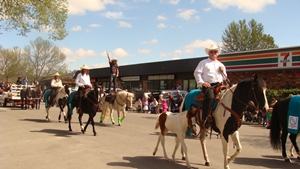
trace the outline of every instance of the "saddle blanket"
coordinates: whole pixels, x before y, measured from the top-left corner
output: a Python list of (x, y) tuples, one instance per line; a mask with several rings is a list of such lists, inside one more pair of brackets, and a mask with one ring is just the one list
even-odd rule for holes
[(300, 131), (300, 96), (296, 95), (293, 95), (289, 103), (288, 114), (287, 118), (288, 122), (288, 132), (292, 134), (298, 134)]
[(68, 112), (71, 116), (73, 113), (73, 111), (71, 103), (72, 105), (72, 101), (76, 92), (77, 92), (77, 90), (73, 90), (70, 94), (69, 96), (68, 103), (68, 108), (69, 112)]
[[(201, 93), (201, 90), (197, 89), (193, 89), (195, 90), (191, 90), (188, 94), (185, 99), (185, 110), (189, 110), (190, 109), (192, 105), (198, 106), (198, 103), (194, 98)], [(216, 107), (219, 102), (214, 102), (212, 106), (212, 110), (214, 111)], [(223, 93), (227, 90), (222, 90), (222, 94)], [(202, 103), (200, 106), (202, 110)]]
[(48, 100), (49, 93), (51, 92), (51, 89), (47, 89), (49, 90), (46, 90), (44, 94), (45, 108), (48, 108), (49, 107)]

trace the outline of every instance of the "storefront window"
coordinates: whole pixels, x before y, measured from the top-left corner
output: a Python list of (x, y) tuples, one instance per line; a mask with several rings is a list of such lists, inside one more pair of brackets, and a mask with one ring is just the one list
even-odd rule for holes
[(189, 82), (189, 90), (192, 90), (197, 88), (197, 85), (195, 80), (194, 79), (190, 79)]

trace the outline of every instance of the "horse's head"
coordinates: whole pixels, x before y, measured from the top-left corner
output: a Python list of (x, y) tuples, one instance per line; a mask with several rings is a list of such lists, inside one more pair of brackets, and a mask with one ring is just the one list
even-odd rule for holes
[(117, 93), (120, 97), (125, 103), (129, 108), (132, 108), (132, 102), (134, 95), (135, 94), (125, 91), (121, 91)]
[[(266, 82), (261, 78), (256, 75), (254, 75), (256, 76), (252, 79), (246, 81), (246, 80), (239, 83), (238, 83), (237, 87), (237, 91), (238, 91), (241, 93), (236, 95), (244, 95), (244, 98), (240, 98), (240, 101), (241, 99), (243, 103), (250, 107), (252, 107), (257, 110), (259, 109), (264, 111), (268, 110), (268, 104), (266, 94), (266, 90), (267, 90), (266, 86)], [(249, 96), (245, 97), (245, 95), (246, 94)], [(238, 89), (239, 87), (239, 91)], [(254, 102), (254, 106), (253, 104)]]
[(64, 92), (69, 96), (71, 92), (71, 87), (67, 84), (63, 86)]

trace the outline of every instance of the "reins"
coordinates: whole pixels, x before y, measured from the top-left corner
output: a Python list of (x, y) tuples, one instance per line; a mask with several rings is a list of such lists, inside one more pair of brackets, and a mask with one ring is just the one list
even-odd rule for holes
[(118, 97), (116, 95), (116, 99), (115, 99), (119, 105), (123, 107), (124, 106), (126, 105), (126, 101), (128, 97), (128, 92), (125, 99), (125, 100), (120, 99), (125, 103), (123, 104), (122, 104), (118, 101)]

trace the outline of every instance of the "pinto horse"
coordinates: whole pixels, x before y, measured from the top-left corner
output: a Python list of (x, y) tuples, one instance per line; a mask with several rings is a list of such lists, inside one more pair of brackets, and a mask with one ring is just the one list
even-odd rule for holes
[[(299, 122), (300, 116), (300, 96), (293, 95), (295, 96), (285, 98), (281, 100), (280, 100), (274, 105), (271, 119), (270, 136), (270, 141), (272, 148), (277, 150), (280, 149), (282, 150), (282, 155), (285, 159), (286, 162), (291, 162), (291, 159), (287, 156), (286, 151), (286, 145), (285, 147), (287, 137), (289, 133), (290, 133), (289, 137), (292, 143), (292, 145), (295, 149), (297, 153), (298, 157), (296, 158), (300, 160), (300, 157), (299, 148), (296, 141), (297, 135), (299, 134), (300, 130), (300, 120)], [(295, 114), (289, 114), (292, 113), (288, 111), (295, 111)]]
[(21, 101), (21, 108), (24, 109), (29, 109), (30, 105), (30, 98), (31, 100), (33, 93), (32, 95), (32, 91), (30, 87), (26, 87), (26, 88), (21, 89), (20, 93)]
[(58, 118), (59, 123), (61, 120), (61, 114), (63, 114), (65, 123), (67, 123), (67, 117), (65, 113), (64, 109), (67, 104), (68, 97), (70, 93), (71, 89), (68, 85), (65, 85), (59, 89), (57, 94), (54, 100), (54, 105), (52, 105), (48, 102), (48, 98), (51, 92), (51, 90), (50, 89), (46, 91), (45, 92), (44, 96), (46, 112), (47, 113), (46, 118), (46, 120), (50, 121), (50, 116), (49, 111), (51, 107), (55, 106), (60, 108), (60, 112)]
[[(110, 102), (109, 102), (105, 99), (109, 96), (104, 96), (102, 99), (102, 113), (100, 116), (100, 123), (102, 123), (104, 119), (106, 119), (108, 115), (109, 114), (112, 124), (116, 123), (115, 122), (113, 116), (113, 110), (115, 110), (117, 111), (118, 119), (118, 125), (121, 126), (121, 124), (125, 118), (126, 116), (126, 105), (131, 108), (132, 106), (132, 99), (134, 96), (134, 94), (126, 91), (120, 91), (118, 92), (117, 92), (115, 97), (111, 104)], [(120, 117), (120, 113), (122, 110), (122, 117)]]
[[(229, 163), (232, 162), (241, 151), (242, 149), (239, 137), (239, 132), (238, 130), (241, 124), (241, 119), (244, 111), (251, 101), (253, 102), (256, 109), (264, 109), (268, 110), (268, 104), (266, 96), (266, 84), (264, 80), (255, 75), (255, 77), (253, 78), (241, 81), (238, 84), (234, 85), (223, 94), (215, 109), (212, 113), (213, 120), (212, 125), (212, 129), (220, 134), (222, 143), (224, 159), (224, 169), (229, 169)], [(200, 137), (199, 137), (202, 148), (203, 153), (206, 167), (211, 165), (208, 156), (205, 142), (206, 132), (206, 128), (201, 125), (200, 125)], [(195, 103), (194, 96), (189, 93), (193, 92), (191, 90), (186, 96), (181, 106), (181, 110), (186, 109), (191, 109), (193, 104), (198, 104), (198, 102)], [(237, 147), (236, 151), (233, 155), (228, 158), (228, 141), (230, 135), (234, 143)], [(198, 114), (197, 123), (200, 124), (202, 115), (201, 110), (196, 114)]]
[(188, 158), (186, 145), (184, 141), (187, 129), (189, 126), (189, 128), (195, 136), (196, 134), (196, 118), (195, 113), (194, 115), (192, 111), (189, 111), (185, 110), (187, 111), (185, 111), (181, 113), (174, 113), (170, 112), (162, 113), (158, 116), (155, 127), (156, 130), (160, 127), (161, 132), (160, 132), (156, 146), (153, 152), (153, 155), (155, 155), (158, 149), (159, 143), (161, 142), (165, 159), (169, 160), (169, 159), (166, 153), (165, 144), (165, 140), (164, 136), (166, 135), (168, 131), (170, 131), (176, 134), (176, 142), (172, 156), (172, 161), (175, 162), (175, 155), (179, 145), (180, 142), (181, 144), (181, 148), (182, 160), (186, 160), (186, 164), (190, 169), (191, 167)]
[[(83, 133), (84, 134), (90, 122), (92, 124), (93, 132), (95, 137), (97, 134), (94, 125), (94, 117), (96, 114), (96, 113), (100, 111), (100, 98), (99, 94), (100, 94), (98, 85), (95, 85), (93, 90), (91, 90), (87, 92), (86, 96), (83, 95), (82, 102), (82, 110), (78, 111), (79, 105), (77, 95), (78, 94), (77, 91), (73, 91), (70, 95), (70, 97), (68, 101), (68, 120), (69, 126), (68, 124), (69, 130), (70, 131), (72, 131), (71, 122), (73, 111), (73, 110), (76, 106), (77, 113), (79, 114), (78, 118), (80, 125), (82, 134)], [(82, 124), (82, 119), (83, 113), (88, 114), (89, 116), (88, 120), (84, 128)]]

